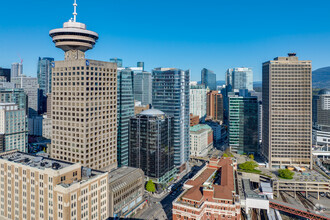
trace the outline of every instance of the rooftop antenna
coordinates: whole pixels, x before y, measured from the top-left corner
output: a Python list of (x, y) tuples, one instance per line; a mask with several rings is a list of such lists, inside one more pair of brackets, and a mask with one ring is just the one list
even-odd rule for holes
[(73, 15), (74, 17), (74, 22), (76, 22), (76, 18), (77, 14), (76, 9), (77, 5), (76, 0), (74, 0), (74, 5), (73, 3), (74, 9)]

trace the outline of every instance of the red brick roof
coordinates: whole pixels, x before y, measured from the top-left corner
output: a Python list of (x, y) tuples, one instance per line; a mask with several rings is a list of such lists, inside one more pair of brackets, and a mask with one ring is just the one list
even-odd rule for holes
[(191, 185), (193, 188), (188, 189), (186, 193), (181, 197), (186, 200), (193, 200), (198, 202), (202, 200), (206, 200), (205, 196), (203, 193), (203, 185), (206, 180), (213, 174), (215, 170), (219, 170), (221, 173), (221, 184), (217, 185), (213, 184), (213, 199), (223, 199), (230, 200), (234, 197), (232, 193), (234, 190), (234, 179), (233, 166), (231, 166), (232, 162), (231, 158), (223, 158), (221, 159), (211, 159), (207, 167), (196, 179), (187, 181), (185, 185)]

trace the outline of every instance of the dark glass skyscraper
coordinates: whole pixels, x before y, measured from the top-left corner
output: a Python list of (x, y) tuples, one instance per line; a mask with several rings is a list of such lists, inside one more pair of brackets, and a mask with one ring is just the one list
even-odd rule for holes
[(229, 98), (229, 143), (232, 151), (241, 154), (246, 153), (248, 154), (257, 152), (258, 144), (258, 100), (256, 96), (251, 97), (247, 90), (240, 90), (239, 95), (231, 96)]
[(50, 58), (48, 57), (40, 58), (39, 56), (38, 64), (37, 75), (38, 79), (39, 89), (42, 90), (43, 95), (46, 96), (46, 94), (51, 93), (51, 87), (52, 69), (52, 63), (54, 60), (54, 58)]
[(1, 68), (0, 66), (0, 81), (10, 82), (11, 80), (11, 69)]
[(129, 134), (129, 142), (130, 156), (129, 165), (133, 167), (141, 168), (144, 172), (146, 176), (158, 183), (167, 183), (176, 173), (173, 161), (174, 152), (172, 138), (172, 117), (168, 116), (163, 112), (156, 109), (150, 109), (144, 111), (130, 119)]
[(330, 90), (324, 89), (323, 89), (319, 91), (318, 95), (314, 95), (313, 98), (313, 122), (315, 126), (319, 129), (323, 131), (330, 132)]
[(217, 90), (216, 79), (216, 74), (212, 71), (208, 69), (204, 68), (203, 70), (202, 68), (201, 75), (201, 84), (205, 85), (205, 87), (207, 87), (211, 90)]
[(185, 71), (179, 69), (173, 68), (155, 68), (152, 73), (153, 77), (152, 90), (152, 103), (153, 107), (160, 110), (164, 112), (168, 115), (173, 117), (173, 134), (174, 158), (174, 162), (175, 166), (180, 167), (181, 170), (185, 169), (185, 164), (189, 158), (189, 147), (190, 149), (189, 132), (190, 123), (189, 114), (189, 90), (190, 72), (189, 70)]
[(137, 67), (142, 67), (143, 72), (144, 70), (144, 62), (140, 61), (138, 62), (137, 63)]
[(126, 165), (127, 166), (129, 162), (129, 145), (128, 141), (129, 136), (128, 132), (129, 128), (129, 123), (130, 117), (134, 116), (134, 109), (133, 86), (133, 71), (129, 69), (124, 69), (118, 72), (117, 78), (118, 76), (117, 85), (117, 129), (117, 158), (119, 167)]

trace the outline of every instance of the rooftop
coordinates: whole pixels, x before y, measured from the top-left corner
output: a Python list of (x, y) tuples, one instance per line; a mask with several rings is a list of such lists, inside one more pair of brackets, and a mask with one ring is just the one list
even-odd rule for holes
[(160, 115), (164, 115), (165, 113), (157, 109), (150, 109), (143, 111), (139, 114), (142, 115), (149, 115), (153, 116)]
[(113, 170), (109, 173), (109, 181), (110, 190), (113, 190), (111, 191), (116, 192), (120, 190), (128, 185), (135, 184), (137, 179), (142, 178), (143, 178), (144, 181), (144, 175), (142, 170), (138, 168), (124, 166)]
[(193, 132), (200, 132), (198, 131), (202, 132), (204, 130), (208, 130), (212, 129), (209, 125), (205, 124), (199, 124), (195, 125), (191, 127), (190, 126), (190, 131)]
[(74, 164), (72, 163), (56, 160), (51, 158), (47, 158), (33, 155), (18, 151), (12, 151), (10, 152), (5, 152), (1, 154), (0, 155), (0, 159), (5, 160), (12, 162), (21, 164), (27, 166), (43, 170), (49, 168), (47, 169), (60, 170), (70, 166)]
[(245, 197), (248, 198), (264, 199), (268, 199), (263, 195), (260, 195), (256, 192), (251, 189), (251, 184), (250, 179), (242, 179), (244, 190)]
[(281, 178), (276, 175), (276, 178), (281, 182), (329, 182), (329, 180), (321, 174), (314, 170), (306, 170), (308, 171), (300, 172), (293, 171), (294, 173), (293, 179), (285, 179)]
[(211, 159), (207, 167), (191, 179), (185, 183), (185, 188), (188, 188), (185, 193), (184, 192), (181, 199), (187, 200), (191, 200), (195, 202), (201, 202), (207, 199), (233, 200), (235, 191), (234, 171), (233, 162), (230, 158), (223, 158), (219, 159)]

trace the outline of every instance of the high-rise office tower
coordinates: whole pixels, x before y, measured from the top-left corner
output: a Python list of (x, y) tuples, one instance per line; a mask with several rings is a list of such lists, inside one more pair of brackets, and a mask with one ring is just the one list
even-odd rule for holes
[(43, 95), (46, 96), (46, 94), (51, 93), (51, 83), (52, 73), (51, 71), (52, 67), (52, 63), (54, 60), (54, 58), (50, 58), (48, 57), (40, 58), (39, 56), (38, 64), (37, 75), (39, 87), (43, 92)]
[(134, 99), (141, 102), (141, 105), (145, 105), (152, 104), (152, 78), (151, 73), (147, 72), (141, 72), (134, 75)]
[(262, 101), (258, 101), (258, 136), (259, 144), (263, 143), (262, 142), (262, 117), (263, 119), (262, 112)]
[(172, 117), (168, 116), (162, 111), (155, 109), (149, 109), (138, 114), (130, 119), (129, 137), (130, 143), (130, 160), (129, 164), (130, 166), (139, 168), (143, 170), (146, 176), (158, 183), (166, 183), (176, 174), (176, 170), (174, 166), (173, 154), (174, 154), (172, 135), (173, 135), (172, 121)]
[(263, 63), (262, 97), (263, 111), (262, 145), (261, 152), (268, 161), (271, 168), (275, 168), (284, 167), (288, 165), (301, 166), (312, 166), (311, 154), (312, 148), (312, 95), (311, 72), (311, 61), (301, 61), (291, 52), (288, 57), (278, 57), (273, 60)]
[(226, 73), (226, 85), (231, 85), (232, 87), (232, 89), (238, 89), (236, 90), (243, 89), (253, 90), (253, 73), (252, 68), (234, 68), (232, 69), (228, 69)]
[(201, 72), (201, 84), (205, 85), (206, 89), (207, 87), (211, 90), (217, 90), (216, 79), (216, 74), (211, 70), (204, 68), (203, 68)]
[(6, 68), (1, 68), (0, 66), (0, 81), (3, 82), (10, 82), (11, 80), (11, 70)]
[(222, 94), (221, 94), (217, 91), (211, 91), (207, 93), (207, 102), (206, 106), (207, 112), (207, 118), (213, 120), (223, 123), (223, 115), (224, 114), (223, 107), (223, 99)]
[(0, 151), (7, 151), (17, 149), (20, 151), (27, 152), (28, 137), (27, 120), (26, 114), (24, 109), (19, 109), (18, 105), (14, 103), (0, 103), (0, 136), (2, 136), (0, 146)]
[(32, 118), (28, 118), (28, 134), (34, 136), (42, 136), (43, 124), (43, 119), (44, 119), (42, 115), (37, 115), (39, 116), (35, 116)]
[(119, 167), (124, 166), (128, 166), (129, 158), (129, 133), (128, 135), (130, 117), (134, 116), (134, 109), (133, 86), (133, 72), (129, 69), (126, 69), (118, 71), (117, 90), (117, 159)]
[(144, 70), (144, 62), (140, 62), (142, 61), (138, 62), (137, 63), (137, 67), (142, 67), (143, 72)]
[(190, 112), (191, 114), (199, 116), (200, 119), (205, 119), (206, 115), (206, 108), (207, 98), (206, 100), (207, 94), (207, 90), (204, 85), (190, 85)]
[(232, 151), (239, 154), (253, 154), (257, 153), (258, 145), (258, 101), (257, 97), (253, 96), (251, 97), (249, 93), (248, 93), (241, 89), (239, 95), (230, 96), (229, 99), (229, 145)]
[(13, 63), (11, 66), (11, 78), (14, 77), (18, 77), (23, 75), (23, 64), (21, 63)]
[(168, 115), (173, 117), (173, 133), (174, 159), (174, 163), (181, 171), (186, 169), (186, 163), (189, 158), (189, 144), (190, 146), (189, 135), (190, 120), (189, 117), (189, 90), (190, 72), (189, 70), (185, 71), (174, 68), (157, 68), (152, 71), (153, 78), (152, 89), (152, 103), (153, 107), (162, 111)]
[(327, 152), (328, 154), (330, 150), (330, 90), (328, 89), (323, 89), (318, 92), (318, 94), (313, 96), (313, 146), (314, 146), (320, 150), (324, 151), (323, 154), (317, 156), (320, 158), (320, 156), (324, 160), (329, 159), (329, 156), (327, 156)]
[(122, 68), (123, 66), (123, 60), (118, 58), (112, 58), (111, 57), (110, 62), (116, 63), (118, 68)]
[(229, 125), (229, 95), (232, 91), (232, 88), (230, 84), (228, 85), (226, 85), (223, 89), (222, 87), (221, 92), (223, 99), (223, 105), (224, 119), (224, 123), (227, 125)]
[[(76, 12), (73, 12), (74, 18), (64, 23), (63, 28), (55, 29), (49, 32), (56, 46), (65, 52), (65, 61), (55, 61), (52, 71), (52, 123), (53, 127), (52, 134), (52, 138), (51, 157), (71, 162), (78, 162), (87, 167), (95, 169), (102, 169), (107, 170), (117, 167), (117, 67), (116, 63), (107, 62), (85, 59), (85, 51), (92, 49), (98, 38), (98, 34), (92, 31), (87, 30), (85, 24), (76, 21)], [(76, 11), (76, 3), (74, 7)]]
[(40, 91), (38, 82), (38, 78), (34, 77), (29, 77), (22, 75), (24, 76), (14, 77), (13, 77), (11, 81), (15, 83), (17, 87), (24, 89), (24, 92), (27, 94), (28, 98), (28, 114), (29, 118), (36, 116), (37, 116), (40, 108), (40, 100), (42, 92)]
[(318, 95), (314, 95), (313, 98), (313, 122), (319, 130), (330, 132), (330, 90), (327, 89), (323, 89), (319, 91)]

